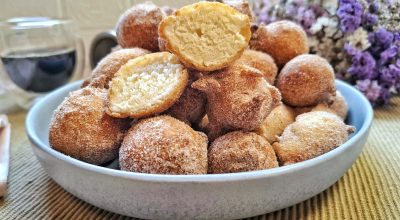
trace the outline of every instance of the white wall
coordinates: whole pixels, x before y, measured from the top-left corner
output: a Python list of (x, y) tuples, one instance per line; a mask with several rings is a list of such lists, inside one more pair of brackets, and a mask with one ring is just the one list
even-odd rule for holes
[[(80, 36), (84, 39), (86, 50), (88, 52), (92, 40), (97, 34), (109, 29), (113, 29), (120, 15), (132, 5), (146, 1), (144, 0), (0, 0), (0, 20), (4, 20), (12, 17), (31, 16), (45, 16), (57, 18), (71, 19), (77, 22), (80, 32)], [(197, 0), (175, 0), (171, 1), (163, 0), (151, 0), (158, 5), (169, 5), (173, 7), (178, 7), (195, 2)], [(90, 69), (87, 61), (86, 74), (89, 74)]]

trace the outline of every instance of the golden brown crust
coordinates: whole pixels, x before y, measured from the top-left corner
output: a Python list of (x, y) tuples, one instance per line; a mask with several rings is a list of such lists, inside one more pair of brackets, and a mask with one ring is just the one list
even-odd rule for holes
[(265, 53), (259, 51), (248, 49), (246, 49), (243, 53), (241, 57), (232, 63), (231, 66), (244, 65), (254, 68), (260, 71), (264, 76), (268, 83), (272, 85), (274, 84), (278, 71), (278, 69), (272, 57)]
[(281, 71), (278, 76), (276, 84), (282, 95), (282, 101), (289, 105), (299, 107), (310, 106), (325, 102), (330, 103), (333, 101), (336, 91), (334, 71), (330, 64), (323, 58), (316, 55), (300, 55), (288, 62)]
[(258, 134), (262, 136), (271, 144), (276, 141), (277, 141), (278, 138), (282, 133), (287, 126), (295, 121), (296, 114), (292, 108), (282, 103), (282, 104), (274, 108), (264, 121), (263, 121), (261, 125), (255, 132)]
[(118, 151), (124, 135), (130, 124), (130, 120), (113, 118), (104, 113), (104, 108), (107, 92), (105, 89), (100, 89), (88, 87), (70, 93), (70, 94), (55, 111), (50, 125), (49, 138), (50, 145), (58, 151), (77, 159), (94, 164), (101, 164), (115, 159), (118, 155)]
[(158, 116), (152, 118), (144, 119), (140, 121), (129, 130), (123, 141), (120, 151), (120, 162), (121, 170), (145, 173), (172, 174), (207, 174), (207, 137), (202, 133), (194, 131), (191, 127), (180, 121), (169, 116)]
[[(161, 86), (163, 89), (165, 85), (167, 87), (171, 87), (171, 88), (162, 99), (143, 100), (147, 97), (154, 98), (153, 94), (147, 93), (143, 90), (145, 97), (141, 100), (148, 102), (148, 103), (145, 109), (142, 105), (138, 106), (144, 108), (138, 109), (134, 107), (130, 108), (129, 107), (118, 111), (113, 108), (117, 105), (120, 98), (122, 87), (135, 94), (139, 92), (139, 90), (133, 90), (127, 86), (122, 78), (123, 75), (127, 74), (129, 75), (133, 70), (153, 64), (158, 62), (167, 65), (171, 64), (180, 65), (178, 58), (172, 54), (165, 52), (159, 52), (145, 55), (131, 60), (126, 64), (122, 66), (114, 78), (110, 87), (108, 94), (108, 101), (106, 111), (111, 116), (119, 118), (124, 118), (128, 117), (137, 119), (150, 116), (164, 112), (166, 110), (174, 104), (179, 98), (183, 92), (187, 84), (188, 78), (188, 71), (183, 67), (179, 73), (179, 82), (175, 85), (166, 84)], [(148, 74), (139, 75), (138, 78), (146, 77)], [(138, 86), (142, 86), (152, 87), (154, 85), (146, 85), (142, 84)], [(167, 77), (171, 75), (171, 74), (165, 76)], [(155, 103), (151, 103), (152, 100)]]
[(124, 48), (128, 48), (137, 47), (146, 49), (154, 52), (158, 51), (158, 26), (162, 19), (166, 16), (164, 12), (157, 6), (150, 2), (147, 2), (142, 4), (138, 4), (127, 10), (120, 18), (117, 24), (116, 31), (118, 43)]
[(295, 57), (302, 54), (307, 54), (309, 51), (308, 41), (307, 36), (302, 27), (294, 23), (289, 21), (284, 20), (272, 23), (266, 26), (262, 25), (257, 28), (250, 41), (250, 48), (256, 50), (262, 51), (272, 56), (274, 59), (278, 67), (281, 68), (288, 62)]
[(278, 142), (272, 144), (281, 165), (286, 165), (299, 162), (313, 158), (323, 154), (343, 144), (348, 138), (349, 134), (353, 133), (355, 129), (353, 126), (349, 126), (344, 123), (341, 118), (334, 114), (322, 111), (315, 111), (302, 114), (297, 117), (295, 122), (288, 126), (284, 131)]
[[(250, 21), (248, 17), (240, 13), (236, 10), (224, 4), (216, 2), (198, 2), (178, 9), (174, 14), (165, 18), (159, 25), (159, 37), (165, 41), (165, 48), (169, 51), (177, 55), (185, 66), (201, 71), (213, 71), (226, 67), (235, 60), (239, 58), (244, 50), (247, 46), (251, 36), (250, 25)], [(177, 31), (173, 28), (178, 28), (182, 31)], [(222, 20), (229, 21), (222, 24)], [(234, 28), (235, 35), (231, 34)], [(185, 35), (180, 33), (185, 31)], [(199, 26), (197, 29), (193, 26)], [(237, 31), (238, 27), (241, 30)]]
[(121, 66), (127, 63), (131, 59), (150, 53), (150, 51), (140, 48), (131, 48), (127, 49), (121, 49), (111, 53), (105, 57), (98, 63), (96, 67), (93, 71), (91, 77), (88, 81), (88, 85), (92, 87), (103, 88), (109, 88), (109, 83)]
[(212, 130), (224, 129), (228, 131), (231, 130), (242, 130), (251, 131), (259, 127), (262, 122), (272, 110), (275, 107), (280, 104), (281, 97), (279, 91), (274, 87), (268, 84), (261, 74), (253, 69), (249, 69), (245, 66), (229, 68), (222, 71), (204, 76), (192, 84), (192, 87), (201, 91), (207, 94), (207, 105), (206, 110)]
[(235, 131), (226, 134), (216, 139), (210, 146), (208, 155), (209, 173), (230, 173), (252, 171), (278, 167), (278, 162), (274, 151), (270, 144), (262, 137), (252, 132)]

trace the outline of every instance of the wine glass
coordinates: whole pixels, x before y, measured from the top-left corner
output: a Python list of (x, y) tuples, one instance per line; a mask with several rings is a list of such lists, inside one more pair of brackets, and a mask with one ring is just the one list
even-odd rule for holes
[[(68, 20), (57, 20), (44, 17), (28, 17), (26, 18), (14, 18), (0, 23), (0, 57), (1, 63), (0, 68), (0, 82), (3, 86), (3, 94), (0, 95), (0, 103), (13, 103), (18, 105), (23, 108), (28, 109), (35, 101), (39, 97), (69, 82), (82, 78), (84, 65), (84, 48), (82, 40), (76, 35), (77, 31), (76, 27), (72, 21)], [(0, 111), (7, 108), (0, 104)]]

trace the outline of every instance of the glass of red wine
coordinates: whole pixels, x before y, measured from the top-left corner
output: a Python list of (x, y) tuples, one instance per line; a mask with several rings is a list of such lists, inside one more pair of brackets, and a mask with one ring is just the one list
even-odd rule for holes
[(0, 23), (0, 83), (5, 91), (0, 98), (0, 101), (8, 99), (9, 104), (11, 99), (21, 107), (27, 109), (41, 96), (69, 82), (82, 78), (84, 65), (84, 49), (82, 40), (76, 35), (77, 31), (76, 27), (72, 21), (66, 20), (58, 20), (42, 17), (30, 17), (28, 18), (14, 18)]

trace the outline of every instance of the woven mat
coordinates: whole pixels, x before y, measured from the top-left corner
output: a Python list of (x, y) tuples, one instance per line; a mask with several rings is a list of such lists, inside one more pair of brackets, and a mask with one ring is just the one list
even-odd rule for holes
[[(294, 206), (272, 213), (251, 218), (249, 219), (395, 219), (400, 217), (400, 97), (394, 98), (390, 107), (375, 110), (375, 118), (368, 141), (360, 157), (348, 172), (334, 185), (320, 194), (308, 200)], [(24, 130), (25, 112), (9, 115), (13, 127), (12, 134), (12, 154), (8, 196), (0, 200), (0, 220), (17, 219), (129, 219), (129, 218), (102, 210), (80, 200), (65, 191), (48, 177), (34, 156)]]

